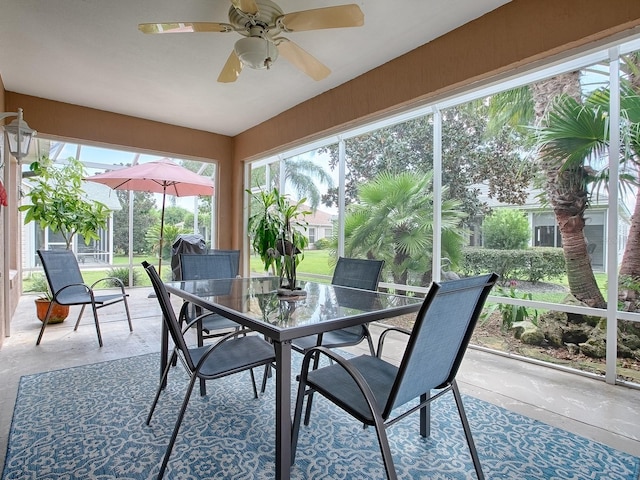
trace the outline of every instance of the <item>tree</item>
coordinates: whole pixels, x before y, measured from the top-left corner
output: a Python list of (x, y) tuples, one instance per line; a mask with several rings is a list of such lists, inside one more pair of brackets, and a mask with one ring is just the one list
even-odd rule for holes
[[(583, 164), (575, 162), (566, 165), (564, 160), (558, 157), (553, 140), (549, 137), (556, 127), (554, 123), (560, 117), (553, 111), (554, 99), (561, 95), (565, 98), (572, 98), (578, 104), (581, 99), (580, 73), (576, 71), (562, 74), (507, 93), (492, 97), (490, 110), (493, 114), (493, 122), (502, 123), (506, 122), (516, 128), (525, 131), (532, 125), (538, 128), (536, 151), (536, 164), (540, 167), (542, 183), (546, 200), (552, 208), (561, 233), (570, 291), (577, 299), (592, 307), (604, 308), (606, 303), (599, 289), (590, 263), (584, 231), (585, 219), (584, 213), (588, 205), (588, 192), (586, 188), (588, 173)], [(521, 124), (523, 120), (527, 121), (526, 125)]]
[[(449, 196), (461, 201), (461, 209), (471, 218), (486, 211), (486, 205), (481, 204), (472, 185), (483, 182), (488, 182), (490, 196), (517, 204), (523, 202), (533, 173), (531, 166), (522, 156), (523, 133), (506, 127), (488, 132), (488, 106), (481, 102), (474, 103), (450, 108), (443, 111), (443, 184), (449, 188)], [(399, 173), (403, 171), (427, 171), (433, 169), (433, 120), (431, 116), (424, 116), (374, 131), (346, 141), (347, 172), (346, 177), (346, 204), (355, 201), (359, 186), (374, 178), (381, 172)], [(322, 202), (328, 205), (337, 204), (338, 194), (337, 189), (329, 189)], [(331, 156), (331, 167), (336, 168), (338, 161), (338, 149), (336, 145), (326, 149)]]
[(42, 229), (48, 228), (53, 232), (60, 232), (66, 243), (66, 248), (70, 250), (74, 235), (80, 234), (88, 245), (91, 240), (99, 240), (98, 231), (106, 226), (110, 213), (108, 207), (102, 203), (88, 198), (82, 187), (82, 180), (85, 175), (84, 166), (80, 161), (72, 157), (68, 158), (65, 165), (57, 165), (44, 155), (40, 160), (32, 163), (30, 169), (35, 175), (32, 181), (32, 186), (28, 194), (32, 204), (19, 206), (19, 211), (25, 211), (25, 224), (33, 221), (38, 222)]
[(281, 183), (281, 174), (284, 174), (284, 183), (290, 185), (294, 190), (299, 198), (304, 198), (309, 202), (309, 206), (314, 210), (318, 207), (321, 201), (321, 195), (317, 183), (322, 184), (326, 184), (329, 188), (333, 188), (333, 179), (323, 167), (310, 159), (297, 157), (286, 159), (270, 165), (271, 171), (271, 188), (276, 188), (280, 189)]
[[(153, 194), (148, 192), (134, 191), (133, 194), (133, 227), (131, 232), (134, 254), (147, 253), (150, 249), (150, 245), (147, 244), (145, 237), (147, 231), (157, 220), (155, 200)], [(114, 251), (129, 254), (129, 205), (130, 191), (124, 190), (115, 190), (123, 209), (114, 212), (113, 217), (113, 233)]]
[[(373, 258), (385, 260), (385, 266), (392, 273), (394, 284), (408, 284), (410, 272), (419, 274), (418, 283), (426, 285), (430, 280), (433, 239), (433, 195), (431, 189), (433, 172), (425, 173), (403, 172), (399, 173), (381, 172), (372, 180), (361, 186), (358, 192), (358, 202), (349, 206), (345, 220), (345, 255), (353, 257)], [(460, 202), (450, 199), (443, 201), (442, 207), (443, 255), (456, 262), (461, 256), (462, 237), (458, 225), (464, 214), (458, 209)]]
[(496, 210), (485, 218), (482, 225), (483, 231), (484, 247), (492, 249), (511, 250), (522, 249), (526, 247), (530, 238), (530, 227), (527, 219), (523, 212), (516, 209), (506, 208)]

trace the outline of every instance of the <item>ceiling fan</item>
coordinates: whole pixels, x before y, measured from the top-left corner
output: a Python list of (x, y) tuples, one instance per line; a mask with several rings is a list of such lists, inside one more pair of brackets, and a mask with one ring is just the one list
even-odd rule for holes
[(316, 81), (326, 78), (330, 73), (329, 68), (292, 41), (279, 35), (283, 33), (335, 28), (363, 26), (364, 22), (364, 14), (358, 6), (353, 4), (307, 10), (285, 14), (280, 7), (270, 0), (231, 0), (231, 6), (228, 13), (229, 23), (203, 22), (141, 23), (138, 27), (141, 32), (148, 34), (214, 32), (222, 33), (237, 32), (245, 37), (236, 42), (234, 47), (218, 78), (218, 82), (228, 83), (236, 81), (243, 67), (258, 69), (269, 69), (280, 54), (296, 67)]

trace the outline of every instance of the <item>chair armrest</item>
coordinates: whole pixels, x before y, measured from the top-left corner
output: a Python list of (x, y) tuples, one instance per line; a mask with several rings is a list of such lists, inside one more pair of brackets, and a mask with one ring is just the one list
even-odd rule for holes
[(121, 289), (123, 293), (125, 292), (124, 288), (124, 284), (121, 279), (120, 279), (116, 277), (105, 277), (100, 279), (99, 279), (92, 284), (90, 288), (92, 289), (98, 284), (102, 282), (108, 281), (112, 281), (117, 284), (117, 286)]
[(79, 286), (85, 288), (87, 292), (88, 293), (92, 295), (92, 291), (90, 287), (87, 285), (83, 283), (74, 283), (72, 284), (66, 285), (57, 291), (53, 293), (53, 301), (57, 301), (56, 300), (60, 293), (64, 292), (67, 289), (73, 287), (77, 287)]
[(387, 335), (391, 332), (398, 332), (410, 336), (412, 331), (399, 327), (389, 327), (384, 330), (380, 335), (378, 340), (377, 357), (381, 358), (385, 339)]

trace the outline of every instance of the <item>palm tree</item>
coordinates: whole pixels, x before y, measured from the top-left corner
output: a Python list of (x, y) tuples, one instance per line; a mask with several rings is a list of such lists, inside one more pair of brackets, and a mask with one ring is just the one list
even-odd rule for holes
[[(540, 167), (546, 199), (552, 208), (561, 233), (569, 286), (571, 293), (579, 300), (590, 306), (604, 308), (606, 303), (599, 289), (590, 263), (584, 231), (585, 220), (584, 213), (588, 205), (588, 192), (585, 187), (589, 177), (583, 165), (574, 163), (565, 167), (564, 163), (554, 151), (553, 143), (542, 134), (539, 138), (540, 142), (537, 147), (537, 162)], [(580, 73), (575, 71), (562, 74), (492, 98), (492, 122), (508, 122), (515, 126), (523, 128), (533, 125), (542, 131), (549, 123), (557, 120), (554, 114), (550, 114), (556, 97), (562, 95), (579, 103), (581, 99)]]
[[(353, 257), (360, 256), (385, 260), (385, 265), (391, 272), (395, 284), (408, 284), (409, 272), (426, 272), (431, 270), (431, 254), (433, 242), (433, 195), (431, 191), (433, 172), (424, 173), (405, 172), (399, 173), (382, 172), (371, 181), (361, 186), (358, 192), (358, 202), (350, 206), (345, 219), (345, 254)], [(452, 200), (444, 200), (442, 204), (442, 254), (455, 262), (459, 259), (461, 254), (462, 238), (458, 226), (464, 214), (458, 210), (459, 202)], [(426, 280), (424, 275), (419, 279), (424, 285)]]
[[(315, 212), (321, 201), (321, 194), (318, 188), (318, 184), (325, 184), (329, 188), (333, 187), (333, 179), (325, 169), (320, 165), (309, 159), (299, 158), (291, 158), (282, 161), (282, 174), (284, 183), (289, 183), (296, 193), (299, 198), (307, 198), (309, 205)], [(281, 170), (277, 169), (273, 172), (272, 181), (273, 187), (277, 187), (281, 186)]]

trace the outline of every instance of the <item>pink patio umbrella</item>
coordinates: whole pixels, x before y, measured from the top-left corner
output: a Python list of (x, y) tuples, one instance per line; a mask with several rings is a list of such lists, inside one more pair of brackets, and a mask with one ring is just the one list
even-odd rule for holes
[(165, 203), (166, 195), (183, 196), (193, 196), (197, 195), (210, 196), (214, 194), (214, 186), (211, 179), (202, 176), (174, 163), (168, 159), (140, 164), (88, 177), (85, 180), (101, 183), (114, 189), (125, 190), (142, 191), (163, 194), (162, 203), (160, 233), (159, 245), (160, 249), (158, 272), (161, 273)]

